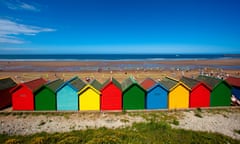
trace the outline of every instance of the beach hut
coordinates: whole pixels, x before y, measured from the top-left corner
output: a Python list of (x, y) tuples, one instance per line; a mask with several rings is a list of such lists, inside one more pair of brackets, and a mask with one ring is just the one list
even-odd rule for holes
[(85, 87), (81, 89), (78, 94), (79, 96), (79, 108), (80, 112), (81, 110), (85, 111), (83, 110), (88, 110), (99, 111), (100, 109), (100, 94), (101, 94), (100, 90), (102, 86), (97, 80), (93, 80), (92, 82), (87, 84), (87, 85), (83, 86)]
[(77, 77), (73, 77), (73, 78), (69, 80), (64, 83), (58, 88), (56, 92), (57, 94), (57, 110), (72, 111), (77, 111), (79, 109), (78, 104), (78, 94), (79, 90), (80, 90), (86, 85), (82, 80)]
[(12, 109), (15, 110), (34, 110), (34, 92), (38, 89), (43, 85), (47, 83), (47, 81), (42, 78), (40, 78), (28, 82), (22, 83), (17, 86), (11, 91), (12, 95)]
[(63, 80), (59, 79), (56, 80), (46, 84), (41, 87), (34, 93), (35, 97), (34, 102), (35, 100), (35, 110), (56, 110), (56, 92), (57, 88), (61, 86), (64, 82)]
[(219, 79), (212, 77), (200, 75), (200, 76), (197, 77), (197, 80), (201, 81), (208, 85), (210, 88), (211, 89), (210, 104), (211, 107), (218, 106), (230, 106), (231, 102), (231, 86), (225, 81), (221, 79)]
[(123, 109), (126, 110), (140, 110), (145, 108), (145, 91), (137, 82), (133, 77), (129, 77), (129, 78), (123, 81), (122, 84), (123, 102)]
[(183, 83), (173, 78), (168, 77), (164, 77), (159, 83), (166, 87), (168, 91), (168, 108), (171, 109), (175, 109), (188, 108), (189, 106), (189, 94), (190, 88)]
[(231, 90), (232, 94), (233, 95), (235, 95), (233, 96), (239, 100), (240, 100), (240, 77), (233, 77), (231, 76), (227, 78), (226, 81), (232, 88)]
[(195, 79), (190, 78), (186, 77), (183, 77), (179, 80), (183, 83), (188, 86), (191, 90), (190, 89), (189, 106), (191, 108), (195, 108), (206, 107), (210, 107), (210, 95), (211, 91), (210, 87), (209, 87), (204, 83)]
[(122, 110), (122, 94), (121, 85), (116, 79), (112, 78), (106, 80), (103, 85), (101, 89), (101, 110)]
[(148, 109), (167, 109), (168, 105), (168, 91), (164, 86), (150, 78), (146, 78), (143, 82), (142, 81), (140, 85), (145, 89), (146, 93), (146, 100), (145, 104), (146, 104), (145, 108)]
[(0, 80), (0, 109), (2, 109), (12, 105), (12, 96), (10, 92), (12, 88), (13, 90), (13, 88), (18, 85), (10, 78), (3, 78), (1, 79)]

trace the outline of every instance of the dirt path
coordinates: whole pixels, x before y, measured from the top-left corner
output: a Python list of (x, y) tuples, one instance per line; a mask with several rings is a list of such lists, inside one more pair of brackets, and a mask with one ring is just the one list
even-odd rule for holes
[(240, 134), (236, 132), (236, 130), (240, 131), (240, 112), (234, 113), (227, 112), (215, 113), (208, 113), (204, 112), (198, 113), (200, 112), (189, 111), (191, 112), (183, 112), (184, 116), (183, 118), (179, 119), (179, 124), (178, 126), (174, 126), (172, 127), (179, 128), (194, 130), (199, 131), (215, 132), (223, 134), (231, 137), (235, 139), (240, 139)]

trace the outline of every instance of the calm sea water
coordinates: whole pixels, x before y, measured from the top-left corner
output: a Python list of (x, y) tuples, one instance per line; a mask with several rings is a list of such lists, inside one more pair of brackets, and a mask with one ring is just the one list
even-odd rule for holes
[(137, 60), (141, 61), (142, 60), (181, 60), (202, 59), (229, 59), (240, 58), (240, 54), (236, 54), (232, 55), (228, 54), (229, 55), (221, 54), (79, 54), (69, 55), (71, 54), (65, 55), (57, 55), (53, 54), (49, 55), (39, 55), (33, 54), (35, 55), (0, 55), (0, 61), (63, 61), (113, 61), (117, 61), (121, 60), (126, 61)]

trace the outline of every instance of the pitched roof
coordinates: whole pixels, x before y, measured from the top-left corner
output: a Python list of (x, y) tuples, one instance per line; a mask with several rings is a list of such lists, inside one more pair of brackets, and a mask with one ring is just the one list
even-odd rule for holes
[(154, 86), (155, 84), (156, 86), (156, 81), (154, 81), (154, 80), (150, 78), (147, 78), (143, 81), (142, 81), (140, 85), (146, 90), (147, 90)]
[(10, 78), (2, 78), (4, 79), (0, 79), (0, 90), (8, 89), (9, 88), (13, 87), (17, 85), (17, 83), (16, 83)]
[(99, 91), (100, 91), (100, 90), (102, 86), (102, 84), (98, 81), (95, 79), (89, 84), (92, 86)]
[(167, 77), (164, 78), (160, 81), (158, 82), (167, 88), (167, 90), (169, 90), (176, 86), (178, 83), (178, 81), (174, 79)]
[(211, 89), (211, 90), (215, 88), (215, 86), (217, 86), (220, 82), (224, 81), (223, 80), (212, 77), (205, 76), (201, 75), (199, 75), (196, 79), (203, 82), (208, 85)]
[(179, 80), (190, 88), (192, 89), (194, 87), (199, 83), (201, 82), (199, 81), (198, 80), (186, 77), (183, 76), (183, 77)]
[(78, 91), (85, 87), (86, 85), (86, 83), (79, 78), (77, 77), (76, 76), (73, 80), (72, 78), (70, 82), (69, 82), (72, 86), (76, 88), (77, 90)]
[(229, 76), (226, 80), (229, 85), (237, 87), (240, 87), (240, 77), (235, 77)]
[(123, 81), (121, 85), (122, 85), (122, 91), (124, 91), (130, 87), (130, 86), (134, 84), (138, 84), (136, 80), (132, 77), (131, 77), (127, 78), (127, 79)]
[(29, 81), (24, 83), (24, 85), (25, 85), (34, 92), (35, 91), (39, 88), (46, 83), (48, 82), (42, 78), (39, 78), (31, 81)]
[(47, 87), (53, 91), (53, 92), (57, 92), (55, 91), (65, 82), (61, 79), (56, 79), (58, 80), (55, 80), (45, 85)]
[(120, 89), (122, 88), (120, 83), (114, 78), (113, 77), (108, 79), (103, 83), (102, 88), (103, 90), (109, 83), (113, 82), (112, 83)]

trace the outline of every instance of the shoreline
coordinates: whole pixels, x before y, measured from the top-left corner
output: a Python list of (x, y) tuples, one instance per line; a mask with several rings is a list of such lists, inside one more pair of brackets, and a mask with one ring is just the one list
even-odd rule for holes
[(82, 79), (88, 78), (100, 80), (98, 81), (103, 82), (111, 77), (115, 78), (120, 82), (129, 77), (129, 76), (133, 76), (140, 82), (146, 78), (151, 78), (155, 80), (159, 80), (166, 76), (169, 76), (178, 79), (182, 76), (192, 77), (196, 77), (200, 74), (206, 74), (222, 78), (224, 78), (229, 75), (232, 76), (240, 76), (240, 59), (226, 59), (224, 60), (201, 60), (191, 61), (187, 60), (183, 61), (121, 61), (111, 61), (107, 62), (97, 61), (92, 61), (88, 62), (82, 61), (74, 62), (76, 61), (58, 61), (54, 62), (30, 61), (21, 62), (17, 61), (10, 61), (6, 62), (0, 61), (0, 78), (6, 77), (10, 77), (17, 82), (23, 82), (35, 79), (41, 77), (47, 80), (54, 80), (59, 78), (67, 80), (75, 76), (79, 76)]

